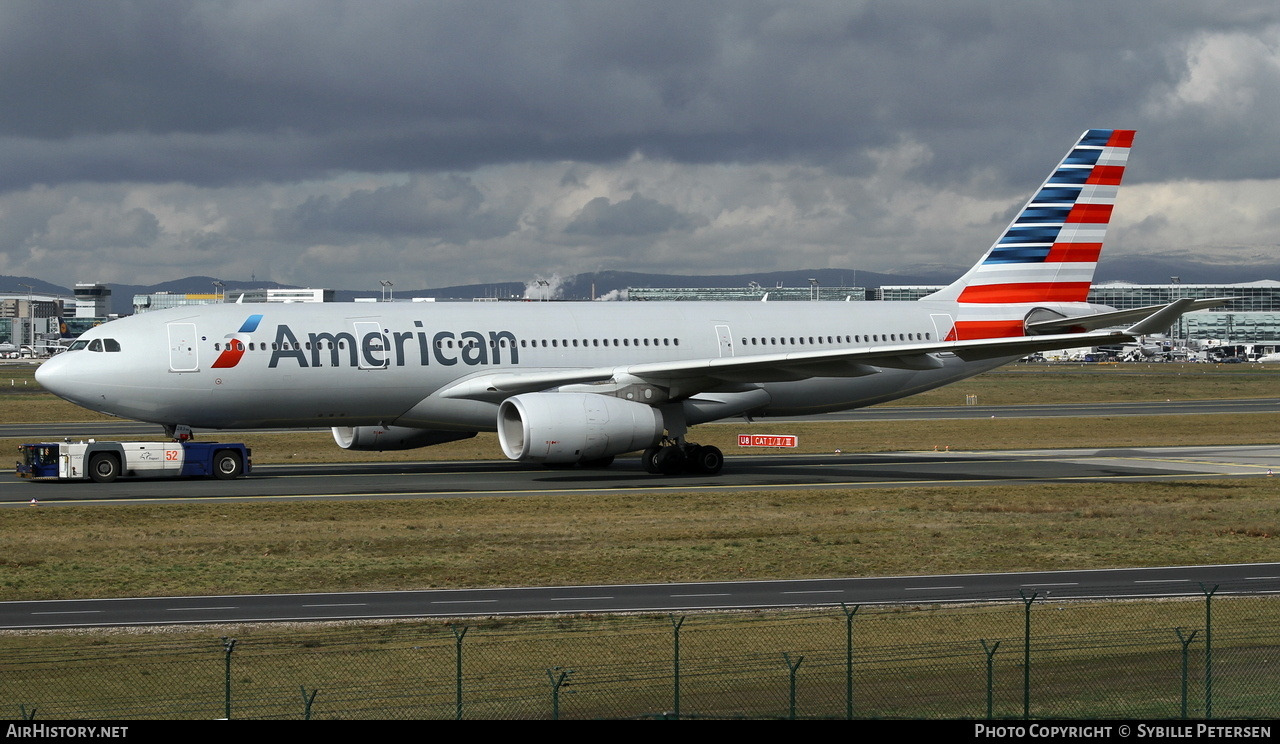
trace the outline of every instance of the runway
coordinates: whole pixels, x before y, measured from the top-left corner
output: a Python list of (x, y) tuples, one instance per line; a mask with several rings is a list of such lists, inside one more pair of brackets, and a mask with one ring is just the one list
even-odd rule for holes
[(33, 499), (46, 508), (75, 505), (184, 503), (212, 499), (223, 501), (264, 501), (441, 498), (616, 492), (647, 493), (732, 490), (780, 490), (1072, 482), (1112, 482), (1266, 476), (1269, 470), (1280, 469), (1279, 445), (956, 452), (908, 452), (865, 454), (738, 456), (727, 458), (725, 470), (718, 476), (656, 476), (645, 473), (635, 458), (620, 458), (611, 469), (551, 470), (504, 461), (280, 465), (257, 466), (250, 477), (232, 481), (208, 479), (123, 479), (107, 485), (86, 481), (33, 483), (17, 479), (11, 472), (0, 475), (0, 508), (29, 508)]
[(0, 602), (0, 629), (13, 629), (405, 618), (636, 612), (676, 613), (736, 609), (885, 604), (924, 604), (993, 601), (1010, 602), (1116, 598), (1193, 597), (1280, 592), (1280, 563), (1258, 564), (1044, 572), (668, 584), (403, 591), (359, 593), (218, 596), (16, 602)]

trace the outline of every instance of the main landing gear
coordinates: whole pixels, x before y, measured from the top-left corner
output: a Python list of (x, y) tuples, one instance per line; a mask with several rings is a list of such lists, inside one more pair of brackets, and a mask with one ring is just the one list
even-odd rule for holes
[(665, 441), (645, 450), (642, 455), (642, 462), (646, 471), (652, 474), (673, 475), (683, 472), (702, 475), (714, 475), (720, 472), (724, 464), (724, 456), (717, 447), (698, 445), (694, 443)]

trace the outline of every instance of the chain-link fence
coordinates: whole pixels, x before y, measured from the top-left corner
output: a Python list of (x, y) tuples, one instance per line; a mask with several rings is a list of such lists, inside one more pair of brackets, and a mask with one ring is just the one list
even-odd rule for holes
[(202, 630), (41, 632), (0, 636), (0, 696), (12, 717), (35, 715), (36, 719), (295, 719), (696, 718), (1275, 718), (1280, 711), (1280, 600), (1259, 596), (1128, 602), (1047, 602), (1033, 595), (1003, 603), (924, 607), (840, 607), (806, 610), (664, 615), (425, 621), (410, 623), (240, 627), (231, 638)]

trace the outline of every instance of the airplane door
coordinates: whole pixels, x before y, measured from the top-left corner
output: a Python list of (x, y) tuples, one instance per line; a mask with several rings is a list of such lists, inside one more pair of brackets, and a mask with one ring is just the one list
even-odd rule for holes
[(954, 326), (954, 322), (952, 316), (948, 314), (931, 314), (931, 318), (935, 329), (935, 339), (939, 341), (946, 341)]
[(728, 325), (716, 325), (715, 327), (719, 352), (720, 357), (730, 357), (735, 356), (732, 333)]
[(167, 323), (170, 366), (170, 372), (193, 372), (199, 370), (197, 337), (195, 324), (191, 323)]
[(359, 369), (388, 369), (390, 355), (386, 336), (381, 331), (379, 322), (363, 321), (353, 321), (354, 326), (359, 364)]

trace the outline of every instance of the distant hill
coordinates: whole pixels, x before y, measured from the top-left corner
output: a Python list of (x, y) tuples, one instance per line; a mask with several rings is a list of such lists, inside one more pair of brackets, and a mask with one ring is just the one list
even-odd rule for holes
[(1280, 261), (1268, 260), (1245, 264), (1210, 263), (1169, 256), (1134, 256), (1100, 260), (1094, 279), (1094, 283), (1121, 280), (1137, 284), (1167, 284), (1174, 275), (1184, 284), (1228, 284), (1243, 283), (1267, 279), (1280, 279)]
[[(822, 287), (858, 287), (873, 288), (885, 285), (942, 285), (955, 280), (967, 267), (920, 267), (913, 273), (889, 274), (849, 269), (817, 269), (713, 275), (675, 275), (614, 271), (586, 273), (550, 280), (553, 297), (570, 300), (604, 296), (629, 287), (662, 288), (689, 287), (744, 287), (753, 281), (762, 286), (808, 287), (810, 278), (817, 279)], [(1280, 261), (1266, 261), (1250, 264), (1205, 263), (1174, 256), (1104, 257), (1095, 274), (1095, 283), (1119, 280), (1140, 284), (1165, 284), (1175, 275), (1185, 284), (1231, 284), (1270, 278), (1280, 279)], [(429, 297), (465, 299), (521, 297), (532, 282), (498, 282), (419, 289), (395, 288), (396, 298)], [(108, 284), (112, 290), (112, 313), (131, 314), (133, 295), (162, 292), (185, 293), (214, 293), (214, 277), (193, 276), (153, 285)], [(35, 278), (0, 275), (0, 286), (11, 291), (22, 291), (22, 284), (32, 285), (34, 293), (72, 296), (73, 290)], [(228, 294), (250, 289), (298, 287), (272, 282), (222, 280), (223, 290)], [(366, 289), (336, 289), (338, 301), (350, 301), (357, 297), (380, 297), (382, 288)]]
[[(779, 286), (806, 287), (810, 277), (818, 279), (822, 286), (852, 286), (875, 287), (884, 284), (932, 284), (949, 282), (957, 275), (954, 271), (939, 275), (901, 276), (851, 270), (816, 269), (808, 270), (707, 276), (697, 275), (669, 275), (611, 271), (577, 275), (554, 281), (554, 296), (563, 299), (589, 299), (593, 289), (596, 297), (630, 287), (745, 287), (752, 280), (765, 287)], [(192, 276), (153, 285), (108, 284), (112, 291), (112, 312), (123, 315), (131, 313), (133, 295), (161, 292), (207, 294), (215, 292), (214, 277)], [(498, 282), (423, 289), (395, 288), (396, 298), (431, 297), (465, 299), (522, 297), (528, 284), (522, 282)], [(21, 283), (32, 284), (36, 293), (73, 295), (72, 289), (31, 278), (0, 275), (0, 286), (17, 286)], [(298, 288), (294, 286), (277, 283), (222, 280), (223, 291), (232, 297), (238, 291), (267, 288)], [(335, 294), (338, 301), (350, 301), (358, 297), (380, 297), (381, 287), (370, 290), (337, 289)]]

